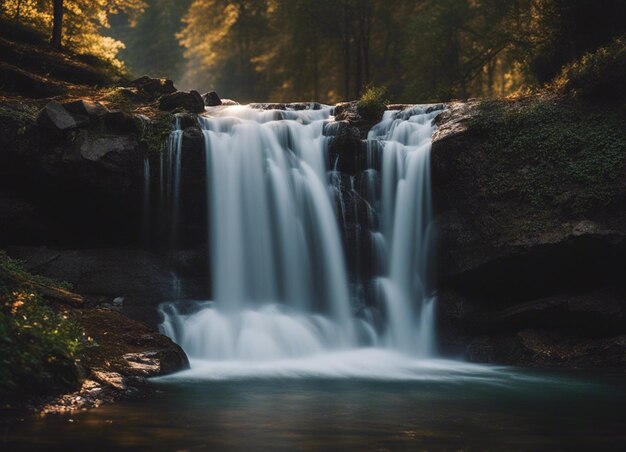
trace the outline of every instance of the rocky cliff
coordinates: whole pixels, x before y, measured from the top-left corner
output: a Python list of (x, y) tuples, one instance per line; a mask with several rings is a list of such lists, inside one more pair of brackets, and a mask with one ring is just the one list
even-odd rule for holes
[(626, 118), (618, 107), (582, 104), (575, 100), (545, 95), (509, 101), (455, 103), (436, 120), (439, 126), (433, 139), (432, 167), (440, 244), (440, 263), (439, 323), (442, 349), (481, 362), (578, 367), (593, 366), (624, 367), (626, 359)]

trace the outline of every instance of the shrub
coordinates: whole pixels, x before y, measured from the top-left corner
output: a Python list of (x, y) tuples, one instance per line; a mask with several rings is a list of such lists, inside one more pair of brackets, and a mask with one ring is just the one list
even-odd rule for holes
[(385, 98), (387, 88), (383, 86), (377, 87), (370, 85), (366, 89), (361, 96), (357, 104), (357, 108), (360, 115), (364, 118), (370, 120), (379, 120), (382, 116), (386, 108), (388, 102)]
[(585, 54), (581, 59), (566, 66), (552, 83), (553, 88), (564, 93), (571, 93), (579, 96), (594, 99), (622, 101), (626, 100), (626, 35), (615, 39), (610, 45), (601, 48), (592, 53)]
[[(82, 328), (65, 313), (46, 306), (44, 298), (26, 284), (18, 286), (0, 273), (0, 398), (4, 400), (17, 398), (22, 394), (44, 394), (75, 387), (80, 379), (76, 360), (81, 348), (83, 333)], [(4, 253), (0, 251), (0, 267), (4, 270), (30, 276), (21, 267), (18, 262), (7, 257)], [(52, 280), (45, 280), (47, 284), (52, 284)]]

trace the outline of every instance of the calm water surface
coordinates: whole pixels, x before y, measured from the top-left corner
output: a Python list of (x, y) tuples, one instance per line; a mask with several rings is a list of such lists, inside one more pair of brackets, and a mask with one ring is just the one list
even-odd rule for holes
[(470, 366), (459, 373), (430, 367), (423, 377), (410, 380), (394, 377), (390, 379), (329, 376), (275, 376), (262, 378), (238, 377), (209, 380), (199, 378), (192, 373), (156, 382), (157, 393), (144, 400), (114, 404), (78, 414), (26, 420), (5, 428), (0, 446), (3, 451), (24, 450), (62, 450), (66, 451), (135, 450), (193, 451), (200, 450), (443, 450), (626, 450), (626, 383), (623, 375), (603, 375), (524, 371), (508, 368), (484, 368)]

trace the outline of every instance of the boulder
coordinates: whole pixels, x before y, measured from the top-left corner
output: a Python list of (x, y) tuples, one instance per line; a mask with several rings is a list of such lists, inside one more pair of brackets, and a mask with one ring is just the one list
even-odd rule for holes
[(217, 106), (222, 105), (222, 102), (220, 98), (216, 92), (212, 91), (204, 94), (202, 96), (203, 101), (206, 106)]
[(54, 101), (47, 104), (40, 112), (37, 119), (38, 123), (43, 127), (51, 131), (62, 132), (73, 129), (77, 127), (77, 123), (70, 113), (59, 103)]
[(74, 101), (63, 103), (63, 107), (80, 121), (93, 123), (103, 119), (108, 112), (108, 109), (100, 103), (83, 100)]
[(165, 78), (152, 78), (148, 76), (143, 76), (130, 82), (129, 86), (136, 88), (140, 94), (142, 94), (152, 99), (156, 99), (163, 95), (175, 93), (177, 91), (172, 80)]
[(159, 109), (166, 111), (171, 111), (179, 109), (194, 113), (199, 113), (204, 111), (205, 107), (204, 101), (197, 91), (193, 90), (189, 92), (176, 92), (162, 96), (159, 101)]

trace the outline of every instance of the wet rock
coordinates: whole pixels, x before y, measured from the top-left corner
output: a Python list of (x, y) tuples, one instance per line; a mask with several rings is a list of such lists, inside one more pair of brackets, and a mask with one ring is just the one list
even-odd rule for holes
[(252, 108), (266, 110), (291, 110), (295, 111), (308, 110), (318, 110), (322, 108), (321, 104), (314, 102), (294, 102), (290, 103), (253, 103), (248, 105)]
[(70, 113), (59, 103), (54, 101), (47, 104), (41, 111), (38, 116), (37, 121), (41, 126), (53, 131), (61, 132), (73, 129), (77, 127), (77, 123)]
[(172, 111), (178, 109), (184, 110), (193, 113), (199, 113), (204, 111), (205, 107), (204, 101), (197, 91), (193, 90), (189, 92), (176, 92), (162, 96), (159, 101), (159, 110)]
[[(358, 128), (350, 126), (348, 122), (341, 122), (342, 126), (337, 126), (332, 132), (336, 134), (331, 141), (328, 149), (330, 164), (342, 172), (353, 175), (361, 169), (358, 164), (363, 150), (367, 145), (361, 140)], [(332, 126), (326, 126), (326, 129), (332, 129)]]
[(212, 91), (204, 94), (202, 96), (203, 101), (206, 106), (217, 106), (222, 105), (222, 102), (219, 96), (216, 92)]
[(113, 299), (113, 305), (117, 307), (122, 307), (124, 303), (124, 297), (117, 297)]
[(626, 365), (626, 336), (619, 336), (607, 338), (589, 339), (567, 336), (552, 332), (529, 330), (525, 330), (516, 334), (510, 335), (493, 336), (477, 338), (469, 344), (466, 357), (473, 362), (530, 366), (580, 368), (618, 368), (623, 369)]
[(364, 117), (363, 113), (359, 111), (358, 102), (356, 101), (349, 102), (343, 102), (336, 105), (334, 115), (336, 121), (346, 121), (351, 127), (355, 127), (359, 132), (360, 138), (365, 139), (369, 131), (380, 119), (378, 116), (374, 117)]
[(118, 390), (126, 390), (127, 388), (124, 377), (119, 373), (101, 370), (92, 370), (92, 375), (93, 379), (102, 384), (110, 386)]
[(184, 129), (183, 134), (183, 141), (182, 145), (183, 149), (183, 152), (202, 152), (203, 150), (204, 136), (202, 130), (197, 126), (192, 126)]
[(180, 128), (184, 130), (185, 129), (191, 127), (198, 127), (198, 114), (186, 113), (184, 112), (176, 114), (176, 119), (177, 117), (180, 124)]

